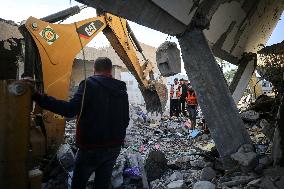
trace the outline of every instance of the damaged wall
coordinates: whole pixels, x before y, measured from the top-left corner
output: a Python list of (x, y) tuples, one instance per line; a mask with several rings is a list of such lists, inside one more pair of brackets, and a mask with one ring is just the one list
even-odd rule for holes
[(11, 21), (7, 21), (2, 19), (0, 19), (0, 70), (0, 79), (16, 79), (17, 75), (18, 66), (18, 62), (21, 52), (21, 39), (24, 39), (23, 38), (20, 32), (19, 32), (17, 24)]
[[(114, 66), (122, 67), (122, 71), (128, 71), (128, 70), (125, 65), (111, 46), (106, 46), (108, 47), (99, 48), (85, 47), (84, 50), (86, 62), (87, 74), (89, 76), (93, 74), (93, 63), (92, 61), (99, 57), (109, 57), (112, 61)], [(76, 83), (75, 84), (77, 86), (84, 77), (83, 66), (83, 59), (82, 50), (76, 57), (74, 61), (71, 80)], [(159, 73), (156, 62), (156, 48), (142, 43), (140, 43), (144, 53), (147, 59), (148, 59), (154, 64), (155, 68), (155, 73)], [(144, 63), (143, 59), (140, 53), (136, 53), (141, 63)]]
[[(229, 56), (239, 59), (245, 51), (255, 53), (266, 43), (277, 23), (283, 10), (283, 1), (279, 0), (251, 0), (249, 1), (228, 1), (220, 5), (211, 20), (209, 30), (205, 30), (204, 32), (207, 38), (212, 45), (212, 49), (216, 56), (217, 56), (228, 61)], [(232, 58), (231, 63), (237, 63)]]

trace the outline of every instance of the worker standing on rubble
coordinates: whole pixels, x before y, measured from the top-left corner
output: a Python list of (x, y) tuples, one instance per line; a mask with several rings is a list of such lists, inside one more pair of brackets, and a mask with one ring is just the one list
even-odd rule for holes
[(185, 108), (186, 100), (188, 89), (187, 84), (185, 79), (184, 81), (183, 77), (181, 80), (180, 78), (181, 92), (180, 100), (181, 106), (181, 112), (185, 117), (186, 115), (186, 110), (185, 112), (186, 106)]
[(174, 82), (171, 86), (170, 91), (170, 116), (173, 117), (171, 116), (176, 116), (178, 117), (180, 113), (180, 99), (181, 91), (180, 93), (181, 86), (179, 85), (178, 78), (176, 78), (175, 77)]
[(66, 117), (72, 117), (77, 116), (76, 139), (76, 144), (79, 149), (77, 153), (76, 158), (72, 182), (72, 189), (85, 189), (90, 175), (95, 171), (95, 180), (94, 185), (96, 189), (107, 189), (109, 186), (113, 167), (120, 152), (125, 137), (126, 131), (129, 121), (129, 110), (128, 97), (125, 83), (116, 79), (112, 78), (112, 63), (110, 59), (105, 57), (101, 57), (96, 60), (94, 64), (94, 75), (81, 82), (77, 91), (72, 99), (68, 102), (62, 100), (58, 100), (50, 96), (38, 93), (33, 94), (33, 99), (43, 108)]
[(196, 123), (197, 107), (198, 105), (196, 96), (195, 92), (192, 88), (191, 86), (188, 90), (187, 96), (186, 98), (187, 106), (187, 110), (189, 114), (189, 117), (191, 121), (191, 128), (194, 129), (195, 129)]

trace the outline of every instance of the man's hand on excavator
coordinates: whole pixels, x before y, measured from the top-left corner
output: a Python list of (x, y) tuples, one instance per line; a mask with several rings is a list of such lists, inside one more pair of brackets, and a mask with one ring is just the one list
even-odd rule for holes
[(41, 101), (44, 97), (45, 94), (43, 94), (37, 91), (35, 91), (32, 95), (32, 100), (36, 102), (37, 102)]
[(22, 79), (21, 80), (28, 83), (31, 86), (32, 90), (32, 100), (36, 102), (38, 102), (43, 98), (44, 94), (41, 93), (36, 89), (35, 84), (35, 80), (31, 77), (22, 77)]

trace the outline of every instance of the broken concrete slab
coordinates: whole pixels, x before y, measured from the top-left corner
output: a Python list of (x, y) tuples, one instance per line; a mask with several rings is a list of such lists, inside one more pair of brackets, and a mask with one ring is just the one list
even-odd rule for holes
[(261, 48), (261, 44), (265, 44), (269, 38), (281, 15), (284, 6), (281, 0), (267, 1), (269, 0), (261, 1), (257, 0), (235, 1), (226, 0), (222, 1), (193, 1), (179, 0), (182, 2), (176, 3), (171, 0), (133, 0), (130, 2), (122, 0), (116, 0), (115, 3), (111, 0), (76, 0), (91, 7), (102, 9), (107, 12), (109, 12), (153, 29), (172, 35), (179, 35), (185, 32), (185, 30), (191, 26), (201, 25), (210, 44), (212, 44), (212, 48), (215, 55), (229, 62), (236, 64), (244, 52), (255, 52)]
[(166, 171), (167, 167), (167, 160), (164, 153), (160, 151), (151, 151), (149, 154), (147, 160), (146, 158), (145, 168), (147, 175), (148, 180), (151, 181), (156, 180), (154, 179), (160, 178), (162, 174)]
[(260, 115), (259, 113), (253, 110), (250, 110), (243, 112), (240, 114), (242, 119), (245, 121), (251, 122), (255, 122), (258, 118), (259, 120)]
[(172, 76), (181, 72), (181, 64), (180, 51), (177, 47), (177, 44), (173, 42), (167, 41), (166, 41), (159, 46), (156, 52), (156, 61), (158, 65), (159, 70), (162, 76), (163, 76), (167, 77)]
[(211, 167), (210, 167), (207, 167), (203, 168), (201, 172), (200, 179), (202, 181), (210, 181), (217, 176), (216, 175), (215, 169), (214, 171)]
[(169, 180), (173, 181), (182, 180), (183, 180), (183, 175), (179, 172), (174, 172), (169, 178)]
[(195, 183), (193, 187), (193, 189), (215, 189), (216, 187), (214, 184), (208, 181), (199, 181)]
[(123, 172), (125, 165), (126, 159), (121, 155), (117, 158), (116, 163), (114, 167), (112, 172), (111, 183), (114, 188), (120, 187), (123, 183), (124, 179), (123, 181)]
[(236, 176), (231, 178), (232, 180), (227, 182), (223, 182), (222, 185), (223, 186), (232, 187), (234, 186), (245, 185), (251, 181), (255, 179), (255, 177), (251, 176)]
[(203, 160), (193, 160), (195, 161), (191, 161), (190, 163), (192, 167), (200, 168), (204, 168), (206, 166), (206, 162)]
[(262, 119), (259, 124), (259, 125), (262, 129), (263, 134), (269, 139), (272, 140), (275, 128), (275, 125), (270, 124), (267, 120), (263, 119)]
[(69, 171), (72, 171), (74, 166), (75, 160), (75, 156), (72, 150), (70, 145), (68, 144), (64, 144), (60, 146), (58, 150), (56, 155), (58, 160), (65, 169)]
[(247, 186), (252, 186), (257, 187), (261, 180), (260, 178), (253, 180), (248, 183)]
[(245, 167), (256, 166), (257, 160), (257, 154), (255, 152), (254, 147), (250, 144), (245, 144), (241, 146), (237, 152), (231, 155), (231, 158), (238, 162), (241, 165)]
[(173, 181), (167, 185), (167, 189), (184, 189), (185, 187), (184, 180), (175, 180), (177, 181)]
[(248, 85), (254, 71), (256, 67), (256, 63), (257, 59), (256, 54), (250, 54), (248, 55), (244, 55), (240, 61), (238, 67), (238, 69), (234, 76), (233, 80), (229, 88), (232, 94), (234, 100), (236, 104), (237, 104), (243, 95)]
[(284, 167), (276, 166), (275, 167), (271, 167), (263, 170), (263, 175), (268, 176), (275, 177), (279, 176), (283, 176), (284, 174)]

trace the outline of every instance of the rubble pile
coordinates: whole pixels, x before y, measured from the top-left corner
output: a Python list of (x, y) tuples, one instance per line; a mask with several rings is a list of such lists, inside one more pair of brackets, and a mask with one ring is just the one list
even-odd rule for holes
[(149, 188), (169, 188), (173, 189), (178, 188), (192, 188), (195, 182), (199, 181), (202, 175), (202, 180), (212, 180), (220, 172), (212, 168), (216, 164), (218, 157), (218, 153), (214, 154), (217, 156), (210, 156), (211, 150), (212, 148), (214, 152), (214, 143), (209, 134), (204, 133), (200, 129), (194, 130), (189, 130), (190, 121), (184, 117), (177, 118), (175, 117), (171, 118), (157, 114), (147, 114), (143, 107), (130, 106), (131, 118), (131, 122), (127, 131), (127, 135), (125, 145), (113, 173), (117, 173), (119, 169), (124, 166), (124, 170), (131, 168), (127, 162), (129, 161), (129, 154), (140, 154), (145, 169), (144, 176), (140, 171), (140, 185), (137, 184), (129, 186), (129, 176), (124, 174), (122, 178), (121, 175), (113, 174), (113, 181), (120, 177), (120, 188), (145, 188), (142, 182), (142, 177), (146, 177), (149, 184)]
[[(246, 144), (240, 147), (236, 153), (231, 155), (232, 160), (236, 163), (235, 168), (228, 170), (224, 170), (222, 163), (213, 141), (209, 133), (201, 129), (200, 122), (200, 117), (198, 117), (196, 130), (190, 130), (190, 121), (185, 117), (169, 117), (154, 113), (146, 113), (145, 107), (133, 106), (130, 107), (130, 114), (131, 120), (128, 128), (125, 143), (118, 158), (112, 174), (112, 188), (129, 189), (149, 188), (158, 189), (175, 189), (192, 188), (196, 189), (233, 188), (279, 188), (283, 187), (284, 179), (281, 175), (282, 167), (273, 167), (272, 155), (272, 141), (275, 122), (274, 110), (269, 107), (259, 109), (256, 103), (247, 105), (248, 109), (242, 112), (241, 116), (252, 139), (253, 144)], [(60, 179), (60, 175), (65, 175), (64, 180), (66, 184), (71, 174), (68, 163), (72, 162), (74, 157), (70, 154), (70, 150), (64, 150), (69, 153), (69, 158), (56, 158), (58, 163), (55, 169), (59, 177), (54, 176), (47, 182), (46, 187), (50, 182), (54, 187), (55, 180)], [(71, 120), (67, 122), (66, 131), (66, 142), (70, 145), (74, 155), (76, 153), (75, 140), (75, 130), (76, 120)], [(92, 179), (90, 181), (89, 188), (91, 188)], [(257, 100), (258, 104), (264, 102)]]

